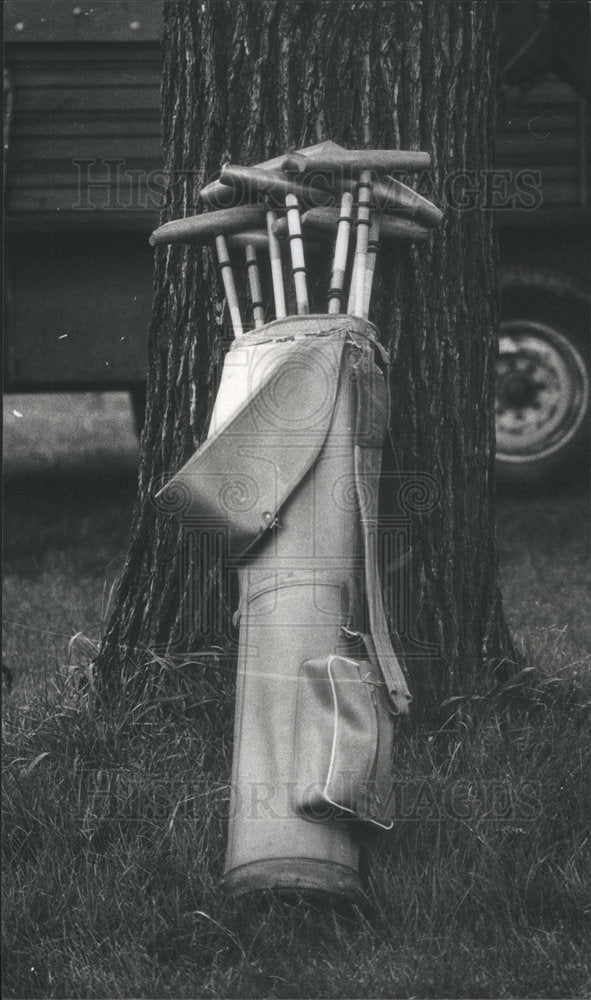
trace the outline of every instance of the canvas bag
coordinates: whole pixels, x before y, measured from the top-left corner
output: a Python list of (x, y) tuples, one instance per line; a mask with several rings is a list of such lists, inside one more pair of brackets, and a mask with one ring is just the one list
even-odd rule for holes
[[(375, 363), (379, 348), (372, 325), (350, 316), (288, 317), (244, 336), (228, 352), (207, 442), (161, 492), (181, 490), (189, 515), (225, 527), (229, 553), (240, 565), (240, 638), (228, 846), (224, 883), (233, 890), (298, 887), (351, 893), (358, 880), (356, 825), (342, 821), (348, 816), (388, 825), (381, 806), (388, 795), (378, 795), (378, 809), (367, 799), (365, 783), (389, 774), (396, 712), (404, 712), (410, 697), (388, 636), (377, 569), (377, 496), (382, 445), (387, 423), (388, 403), (383, 370)], [(350, 736), (364, 741), (367, 763), (353, 782), (358, 791), (346, 798), (351, 761), (344, 756), (350, 737), (343, 740), (337, 771), (325, 772), (336, 731), (344, 734), (343, 718), (352, 719)], [(299, 793), (319, 781), (335, 804), (330, 815), (316, 823), (314, 803)], [(368, 631), (354, 610), (361, 604), (349, 596), (364, 589)], [(329, 661), (337, 692), (337, 714), (326, 696)], [(347, 670), (364, 694), (353, 698)], [(355, 633), (366, 635), (365, 654), (359, 655), (359, 639)], [(268, 796), (253, 805), (253, 788)]]

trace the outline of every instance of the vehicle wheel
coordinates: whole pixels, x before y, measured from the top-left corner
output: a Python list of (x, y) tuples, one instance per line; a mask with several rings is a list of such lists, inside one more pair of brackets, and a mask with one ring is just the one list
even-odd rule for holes
[(501, 485), (524, 487), (541, 487), (568, 481), (584, 470), (589, 458), (589, 397), (590, 297), (582, 282), (574, 277), (543, 268), (516, 267), (501, 273), (501, 322), (497, 363), (496, 404), (497, 477)]

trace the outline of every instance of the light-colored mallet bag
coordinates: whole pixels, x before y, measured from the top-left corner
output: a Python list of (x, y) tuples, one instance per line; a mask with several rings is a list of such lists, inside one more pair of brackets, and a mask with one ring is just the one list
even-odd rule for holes
[(361, 819), (389, 827), (387, 804), (396, 715), (406, 712), (410, 696), (388, 635), (377, 566), (377, 500), (382, 446), (387, 425), (388, 399), (374, 327), (364, 320), (343, 315), (294, 316), (270, 323), (236, 340), (227, 354), (207, 442), (163, 490), (185, 491), (185, 510), (226, 531), (229, 556), (237, 560), (240, 584), (240, 634), (228, 843), (224, 882), (234, 892), (262, 889), (319, 891), (354, 896), (360, 891), (358, 825)]

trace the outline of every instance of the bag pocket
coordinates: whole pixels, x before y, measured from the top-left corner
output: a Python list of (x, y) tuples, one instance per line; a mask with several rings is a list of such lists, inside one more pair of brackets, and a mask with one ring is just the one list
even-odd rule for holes
[(295, 724), (293, 791), (293, 808), (301, 817), (317, 822), (339, 817), (348, 817), (373, 823), (387, 829), (393, 825), (387, 813), (390, 799), (394, 720), (387, 707), (387, 696), (379, 670), (370, 660), (355, 660), (337, 654), (325, 658), (307, 660), (300, 666)]

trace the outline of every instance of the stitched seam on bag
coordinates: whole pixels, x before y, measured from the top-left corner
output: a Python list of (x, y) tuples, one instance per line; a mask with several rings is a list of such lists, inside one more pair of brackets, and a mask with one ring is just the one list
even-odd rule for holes
[[(240, 338), (231, 343), (228, 353), (234, 350), (260, 346), (261, 344), (292, 342), (305, 339), (324, 338), (335, 335), (345, 337), (354, 333), (379, 347), (380, 351), (385, 354), (384, 348), (379, 344), (377, 330), (374, 324), (367, 320), (342, 314), (340, 323), (330, 326), (328, 330), (314, 330), (313, 332), (296, 334), (285, 333), (274, 336), (273, 331), (269, 329), (269, 336), (263, 336), (262, 330), (247, 331), (244, 339)], [(269, 328), (276, 324), (283, 323), (286, 318), (296, 321), (292, 324), (286, 324), (287, 327), (299, 323), (303, 326), (309, 325), (313, 322), (320, 323), (326, 319), (330, 319), (331, 323), (335, 323), (335, 317), (329, 314), (310, 314), (306, 316), (285, 317), (279, 320), (274, 320), (267, 324)], [(251, 340), (246, 339), (250, 333), (254, 335)], [(367, 332), (359, 326), (369, 328)]]
[(296, 806), (296, 792), (297, 778), (300, 768), (301, 753), (300, 742), (297, 737), (300, 728), (303, 711), (302, 703), (303, 695), (304, 674), (306, 665), (308, 660), (300, 662), (296, 676), (297, 686), (295, 704), (292, 720), (292, 739), (291, 743), (293, 750), (293, 755), (291, 772), (292, 780), (292, 788), (290, 793), (291, 807), (297, 815), (301, 815), (303, 811)]
[[(328, 658), (327, 670), (331, 685), (331, 690), (333, 698), (335, 723), (333, 734), (330, 763), (323, 793), (327, 802), (342, 811), (348, 812), (365, 822), (369, 822), (385, 830), (390, 830), (394, 826), (393, 821), (386, 825), (371, 815), (361, 816), (357, 810), (348, 808), (330, 798), (327, 791), (331, 779), (334, 762), (335, 751), (338, 740), (338, 701), (336, 693), (336, 687), (331, 668), (333, 659), (339, 659), (358, 666), (359, 662), (346, 657), (333, 655)], [(368, 700), (371, 708), (371, 715), (375, 722), (375, 732), (371, 735), (375, 738), (376, 750), (369, 774), (370, 778), (374, 771), (377, 761), (379, 746), (379, 724), (377, 710), (373, 699), (370, 695)], [(368, 679), (367, 673), (361, 681), (361, 685), (378, 686), (385, 687), (384, 683), (378, 684)]]
[[(233, 747), (237, 748), (241, 746), (245, 712), (245, 682), (243, 679), (239, 693), (240, 698), (236, 697)], [(241, 673), (247, 674), (246, 665), (248, 645), (248, 617), (241, 625), (241, 645), (237, 667), (237, 675)], [(231, 821), (228, 827), (225, 870), (225, 874), (232, 870), (233, 866), (232, 862), (235, 852), (235, 823)], [(240, 755), (233, 751), (231, 775), (230, 782), (231, 802), (237, 798), (239, 763)], [(244, 665), (241, 672), (241, 660)]]
[[(377, 769), (380, 756), (380, 732), (379, 709), (377, 703), (377, 687), (385, 688), (383, 682), (376, 684), (366, 676), (366, 682), (372, 686), (371, 699), (374, 708), (376, 723), (376, 751), (373, 765), (370, 771), (370, 775), (369, 780), (375, 779)], [(385, 830), (391, 830), (395, 824), (393, 820), (386, 824), (368, 814), (367, 820), (373, 824)]]
[(338, 578), (327, 582), (311, 578), (305, 578), (303, 577), (292, 582), (266, 584), (259, 589), (255, 589), (247, 594), (245, 603), (249, 605), (255, 600), (264, 595), (270, 593), (276, 593), (283, 590), (288, 590), (297, 587), (309, 587), (311, 584), (315, 589), (328, 588), (341, 590), (342, 584), (348, 581), (343, 581)]
[(342, 657), (332, 655), (328, 657), (327, 670), (331, 686), (331, 691), (333, 699), (335, 724), (333, 730), (333, 738), (331, 750), (331, 754), (328, 771), (323, 793), (327, 802), (340, 810), (350, 813), (357, 817), (357, 811), (347, 807), (334, 801), (329, 797), (327, 789), (330, 782), (333, 768), (338, 735), (338, 726), (339, 722), (338, 713), (338, 701), (336, 693), (336, 688), (332, 671), (332, 663), (334, 659), (340, 659), (357, 666), (357, 661)]

